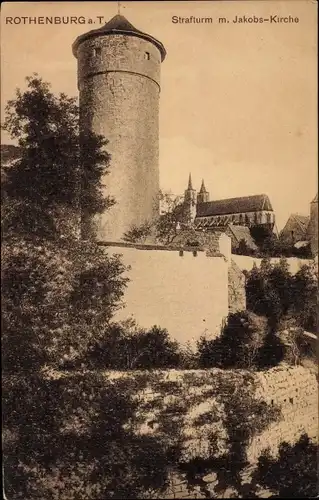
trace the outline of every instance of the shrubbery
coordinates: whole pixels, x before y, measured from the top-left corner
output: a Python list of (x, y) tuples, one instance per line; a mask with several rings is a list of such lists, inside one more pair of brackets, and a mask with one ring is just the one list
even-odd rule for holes
[(271, 455), (268, 449), (259, 457), (257, 470), (255, 474), (254, 482), (270, 490), (275, 494), (271, 498), (313, 498), (317, 497), (318, 471), (317, 463), (318, 455), (318, 449), (315, 443), (311, 442), (308, 436), (305, 433), (295, 444), (281, 443), (279, 450), (279, 456), (275, 458)]
[[(109, 158), (103, 147), (107, 144), (104, 138), (84, 134), (79, 130), (78, 109), (74, 100), (62, 95), (55, 97), (39, 77), (31, 77), (25, 94), (17, 93), (16, 100), (8, 103), (5, 127), (19, 143), (20, 155), (8, 168), (4, 177), (3, 252), (3, 338), (4, 360), (3, 403), (5, 492), (9, 498), (68, 500), (120, 498), (141, 498), (151, 492), (160, 492), (166, 485), (170, 468), (177, 466), (180, 457), (179, 422), (164, 408), (158, 436), (137, 434), (135, 430), (141, 421), (136, 393), (146, 385), (144, 373), (138, 380), (106, 380), (102, 373), (104, 369), (131, 370), (174, 367), (191, 368), (198, 366), (196, 355), (171, 340), (166, 330), (155, 326), (147, 331), (128, 324), (112, 324), (112, 316), (122, 299), (126, 283), (123, 264), (118, 256), (109, 256), (94, 240), (93, 217), (108, 207), (113, 201), (103, 199), (101, 177), (108, 172)], [(276, 409), (255, 398), (251, 376), (231, 373), (226, 380), (224, 373), (219, 377), (214, 396), (223, 399), (228, 448), (219, 465), (220, 475), (234, 483), (246, 462), (246, 450), (250, 439), (277, 417)], [(265, 343), (265, 321), (253, 315), (245, 313), (231, 316), (215, 351), (203, 341), (199, 350), (201, 366), (210, 366), (212, 357), (217, 366), (256, 367), (261, 348)], [(311, 288), (307, 273), (303, 271), (295, 282), (305, 305), (311, 296)], [(276, 290), (278, 318), (287, 305), (286, 290)], [(313, 310), (305, 311), (295, 305), (301, 322), (312, 322)], [(263, 303), (269, 319), (271, 315), (271, 296), (274, 286), (270, 279), (266, 278), (271, 293)], [(285, 272), (280, 269), (278, 282), (285, 283)], [(210, 436), (212, 448), (216, 436)]]
[(243, 312), (229, 315), (227, 323), (223, 329), (220, 337), (213, 340), (201, 339), (198, 344), (199, 362), (199, 366), (204, 368), (209, 367), (232, 368), (255, 368), (259, 366), (260, 359), (260, 350), (264, 344), (267, 333), (267, 323), (266, 319), (249, 312)]
[(139, 328), (133, 323), (125, 322), (121, 324), (112, 324), (105, 331), (105, 335), (91, 346), (87, 358), (88, 365), (94, 367), (99, 367), (104, 369), (131, 370), (169, 368), (180, 366), (182, 363), (182, 354), (181, 349), (178, 343), (170, 340), (167, 330), (155, 326), (149, 330)]
[[(2, 211), (3, 248), (2, 259), (2, 299), (4, 366), (5, 371), (35, 371), (45, 364), (52, 364), (59, 367), (76, 365), (92, 338), (98, 339), (99, 334), (108, 323), (114, 311), (121, 301), (127, 280), (123, 275), (125, 268), (117, 256), (108, 256), (104, 250), (97, 246), (93, 238), (94, 224), (90, 234), (88, 226), (94, 215), (104, 211), (112, 201), (103, 197), (101, 176), (108, 173), (109, 156), (104, 149), (107, 143), (105, 139), (79, 130), (79, 112), (75, 100), (62, 94), (57, 96), (51, 93), (49, 86), (36, 75), (27, 79), (27, 90), (23, 93), (17, 90), (16, 99), (8, 102), (4, 127), (19, 144), (20, 150), (19, 157), (7, 166), (2, 188), (4, 193)], [(81, 239), (81, 214), (90, 238)]]
[(97, 500), (113, 498), (143, 498), (146, 492), (155, 489), (159, 491), (165, 486), (175, 450), (161, 437), (137, 436), (134, 426), (139, 424), (135, 414), (139, 404), (134, 397), (137, 390), (143, 388), (143, 381), (126, 384), (124, 380), (110, 381), (96, 371), (56, 376), (36, 373), (27, 377), (7, 377), (3, 385), (3, 401), (4, 405), (3, 422), (5, 431), (4, 448), (5, 491), (8, 498), (15, 500), (19, 498), (26, 500), (42, 499), (71, 500)]
[(266, 316), (270, 325), (275, 330), (278, 326), (280, 321), (288, 316), (295, 317), (299, 325), (305, 329), (316, 333), (318, 321), (317, 299), (318, 289), (318, 273), (316, 264), (307, 265), (303, 265), (299, 271), (294, 275), (290, 273), (286, 259), (281, 259), (278, 264), (271, 264), (270, 259), (263, 259), (259, 270), (255, 265), (251, 271), (246, 273), (246, 282), (247, 308), (256, 314)]

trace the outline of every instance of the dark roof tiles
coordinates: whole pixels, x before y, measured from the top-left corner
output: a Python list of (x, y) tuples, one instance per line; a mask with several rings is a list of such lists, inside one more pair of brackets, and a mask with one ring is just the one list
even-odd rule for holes
[(103, 26), (98, 29), (92, 30), (77, 37), (72, 46), (72, 50), (75, 57), (77, 57), (77, 51), (79, 44), (88, 39), (89, 38), (95, 37), (103, 35), (121, 34), (139, 37), (147, 40), (154, 44), (159, 50), (161, 54), (161, 58), (163, 62), (166, 55), (165, 49), (162, 43), (150, 35), (143, 32), (137, 29), (123, 16), (119, 14), (115, 16)]
[(249, 227), (243, 226), (229, 225), (228, 229), (238, 243), (242, 240), (244, 240), (248, 247), (253, 250), (257, 250), (258, 248), (254, 240), (251, 235)]
[(221, 215), (225, 215), (239, 213), (255, 212), (264, 210), (267, 211), (273, 211), (270, 201), (267, 195), (263, 194), (261, 195), (256, 195), (250, 196), (219, 200), (202, 203), (197, 206), (197, 217), (205, 217)]

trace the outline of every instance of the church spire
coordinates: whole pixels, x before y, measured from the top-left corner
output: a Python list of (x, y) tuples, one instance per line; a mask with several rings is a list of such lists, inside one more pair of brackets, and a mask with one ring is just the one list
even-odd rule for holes
[(197, 196), (197, 202), (198, 204), (205, 203), (209, 201), (209, 193), (206, 189), (204, 181), (204, 179), (202, 179), (202, 182), (200, 190)]
[(202, 179), (202, 182), (201, 187), (199, 193), (207, 193), (207, 191), (204, 183), (204, 179)]
[(193, 190), (192, 181), (191, 172), (189, 175), (188, 186), (188, 190)]
[(196, 216), (196, 201), (197, 197), (196, 192), (193, 187), (191, 174), (190, 172), (188, 182), (188, 186), (184, 194), (184, 209), (185, 219), (186, 223), (191, 225), (193, 223)]

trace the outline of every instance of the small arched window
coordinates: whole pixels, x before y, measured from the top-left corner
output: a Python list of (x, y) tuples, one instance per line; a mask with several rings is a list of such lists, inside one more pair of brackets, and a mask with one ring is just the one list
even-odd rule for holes
[(93, 49), (93, 53), (94, 57), (100, 56), (101, 54), (101, 47), (96, 47)]
[(149, 52), (145, 52), (144, 57), (146, 60), (150, 60), (150, 53)]

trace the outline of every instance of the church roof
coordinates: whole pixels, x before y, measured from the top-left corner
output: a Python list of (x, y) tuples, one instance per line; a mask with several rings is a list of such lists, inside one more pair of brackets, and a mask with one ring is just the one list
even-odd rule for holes
[(318, 192), (315, 197), (312, 201), (311, 203), (318, 203)]
[(193, 190), (192, 180), (191, 173), (189, 174), (188, 187), (187, 189), (189, 190)]
[(139, 37), (147, 40), (154, 44), (159, 50), (161, 54), (161, 58), (163, 62), (166, 55), (166, 51), (162, 43), (150, 35), (143, 32), (137, 29), (122, 15), (119, 14), (115, 16), (103, 26), (98, 29), (92, 30), (77, 37), (72, 46), (72, 50), (75, 57), (77, 57), (77, 51), (79, 44), (88, 39), (93, 37), (117, 34), (121, 34)]
[(229, 224), (228, 229), (233, 237), (237, 242), (238, 243), (242, 240), (244, 240), (249, 249), (256, 250), (258, 249), (258, 248), (254, 240), (251, 235), (249, 228), (246, 226), (242, 226), (230, 225)]
[(255, 212), (264, 210), (273, 211), (270, 201), (267, 195), (263, 194), (261, 195), (257, 195), (242, 197), (212, 201), (198, 204), (196, 217), (205, 217), (221, 215), (225, 215), (239, 213)]
[(202, 181), (201, 187), (199, 193), (203, 194), (206, 193), (207, 193), (206, 186), (205, 188), (204, 178)]
[(287, 233), (291, 234), (291, 231), (297, 231), (301, 238), (301, 235), (306, 235), (307, 230), (310, 218), (309, 216), (305, 216), (297, 214), (291, 214), (288, 219), (284, 227), (281, 232), (281, 236), (285, 235)]

